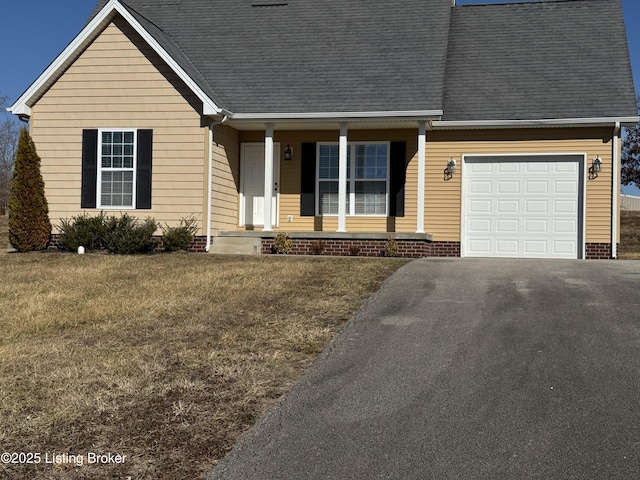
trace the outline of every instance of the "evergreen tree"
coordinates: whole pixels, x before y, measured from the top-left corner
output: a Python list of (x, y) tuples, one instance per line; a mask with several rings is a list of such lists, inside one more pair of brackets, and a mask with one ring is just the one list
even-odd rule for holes
[(43, 250), (47, 245), (51, 232), (51, 225), (48, 215), (48, 206), (44, 191), (44, 183), (40, 170), (40, 158), (37, 154), (35, 145), (26, 128), (21, 128), (9, 199), (9, 233), (10, 241), (14, 248), (21, 252)]

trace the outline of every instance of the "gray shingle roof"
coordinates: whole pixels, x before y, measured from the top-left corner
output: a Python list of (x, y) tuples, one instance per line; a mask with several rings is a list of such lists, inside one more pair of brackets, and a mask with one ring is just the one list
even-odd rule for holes
[(161, 44), (178, 47), (200, 74), (199, 86), (214, 88), (224, 104), (235, 113), (272, 112), (325, 112), (411, 110), (441, 110), (448, 29), (451, 0), (404, 0), (398, 3), (382, 0), (290, 0), (283, 6), (252, 6), (263, 2), (256, 0), (125, 0), (123, 4), (155, 26), (162, 32)]
[[(551, 0), (536, 2), (451, 7), (452, 0), (283, 0), (280, 6), (254, 6), (262, 0), (122, 0), (123, 4), (217, 104), (236, 113), (282, 113), (444, 110), (444, 120), (493, 120), (636, 116), (635, 99), (620, 0)], [(107, 2), (100, 0), (94, 14)]]
[(565, 0), (549, 2), (458, 6), (453, 9), (449, 39), (444, 102), (444, 120), (476, 120), (562, 118), (592, 118), (636, 115), (634, 90), (621, 5), (619, 0)]

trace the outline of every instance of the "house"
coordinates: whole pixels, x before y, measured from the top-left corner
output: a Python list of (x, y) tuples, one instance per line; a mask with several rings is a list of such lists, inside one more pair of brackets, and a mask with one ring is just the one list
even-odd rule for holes
[(8, 110), (28, 121), (39, 152), (52, 221), (83, 213), (124, 212), (174, 225), (183, 217), (195, 216), (201, 224), (195, 250), (220, 251), (230, 242), (267, 253), (277, 232), (286, 231), (293, 240), (294, 253), (307, 253), (314, 242), (334, 254), (378, 255), (392, 234), (404, 256), (616, 258), (619, 236), (620, 127), (638, 122), (628, 50), (620, 0), (554, 0), (482, 5), (455, 5), (455, 0), (153, 0), (100, 0), (85, 28)]

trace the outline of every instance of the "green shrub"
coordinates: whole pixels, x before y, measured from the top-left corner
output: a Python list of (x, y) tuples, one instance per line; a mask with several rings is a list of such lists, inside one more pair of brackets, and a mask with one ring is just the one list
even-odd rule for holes
[(272, 252), (278, 254), (287, 254), (291, 252), (292, 246), (292, 242), (289, 236), (286, 232), (280, 232), (275, 236), (273, 244)]
[(163, 234), (162, 238), (164, 247), (165, 250), (170, 252), (183, 250), (187, 250), (189, 246), (193, 241), (198, 230), (197, 222), (194, 217), (180, 219), (180, 225), (176, 227), (171, 227), (167, 225), (165, 227), (161, 227)]
[(63, 249), (71, 251), (76, 251), (81, 245), (88, 251), (104, 250), (107, 231), (106, 217), (103, 211), (97, 217), (91, 217), (85, 214), (73, 217), (70, 220), (66, 219), (61, 219), (60, 223), (57, 227), (60, 233), (60, 243)]
[(51, 225), (48, 215), (48, 204), (45, 196), (43, 179), (40, 170), (41, 159), (37, 154), (35, 145), (26, 128), (21, 128), (8, 205), (9, 209), (9, 241), (18, 252), (37, 251), (46, 248), (51, 234)]
[(111, 253), (120, 254), (128, 254), (143, 253), (151, 249), (152, 245), (151, 240), (153, 235), (158, 227), (158, 225), (154, 219), (148, 218), (143, 222), (138, 221), (137, 219), (125, 213), (119, 218), (111, 216), (106, 219), (106, 229), (105, 246)]

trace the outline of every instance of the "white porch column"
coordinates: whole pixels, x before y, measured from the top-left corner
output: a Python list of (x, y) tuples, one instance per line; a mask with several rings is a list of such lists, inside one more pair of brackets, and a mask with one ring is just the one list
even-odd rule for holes
[(424, 226), (425, 200), (425, 174), (426, 152), (426, 122), (419, 122), (418, 145), (418, 164), (417, 209), (417, 224), (416, 233), (425, 233)]
[(263, 231), (272, 231), (272, 214), (273, 182), (273, 124), (266, 124), (265, 143), (265, 159), (264, 166), (265, 170), (264, 179), (264, 222)]
[(347, 124), (341, 124), (340, 127), (339, 152), (339, 169), (338, 200), (339, 204), (338, 215), (338, 227), (337, 232), (346, 232), (346, 217), (347, 187)]

